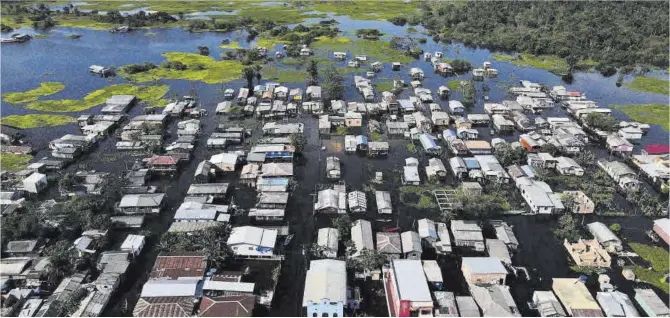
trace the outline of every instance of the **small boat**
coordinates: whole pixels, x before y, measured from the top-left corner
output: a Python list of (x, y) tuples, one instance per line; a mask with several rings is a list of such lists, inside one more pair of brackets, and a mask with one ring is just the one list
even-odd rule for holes
[(294, 236), (294, 234), (289, 234), (286, 238), (283, 244), (284, 246), (288, 246), (291, 242)]

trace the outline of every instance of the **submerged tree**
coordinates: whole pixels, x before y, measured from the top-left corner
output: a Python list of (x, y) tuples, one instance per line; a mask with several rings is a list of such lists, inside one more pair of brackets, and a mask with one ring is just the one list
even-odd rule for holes
[(255, 76), (255, 70), (251, 67), (247, 67), (242, 70), (242, 76), (247, 82), (247, 88), (250, 90), (254, 89), (253, 88), (253, 81)]
[(557, 226), (553, 230), (554, 235), (560, 240), (568, 239), (568, 241), (573, 242), (577, 241), (581, 236), (578, 223), (575, 219), (572, 214), (564, 214), (559, 217)]
[(308, 66), (307, 66), (306, 70), (309, 76), (309, 79), (310, 85), (317, 85), (318, 83), (318, 75), (319, 77), (318, 68), (318, 64), (316, 60), (312, 59), (311, 59)]
[(344, 95), (345, 88), (342, 76), (334, 66), (331, 66), (324, 71), (323, 78), (323, 89), (325, 94), (329, 100), (339, 100), (343, 99)]

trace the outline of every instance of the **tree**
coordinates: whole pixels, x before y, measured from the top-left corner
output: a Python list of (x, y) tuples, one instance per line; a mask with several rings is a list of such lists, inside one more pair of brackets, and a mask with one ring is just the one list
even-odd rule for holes
[(604, 114), (598, 113), (592, 113), (587, 115), (584, 121), (587, 126), (594, 129), (602, 130), (608, 132), (612, 132), (617, 130), (618, 126), (618, 120), (612, 116)]
[(621, 231), (621, 225), (617, 223), (614, 223), (610, 225), (609, 228), (612, 232), (618, 235)]
[(206, 46), (198, 46), (199, 54), (201, 55), (208, 56), (210, 53), (210, 49)]
[(69, 276), (73, 273), (77, 257), (76, 253), (71, 243), (66, 240), (60, 240), (48, 249), (45, 254), (50, 257), (49, 262), (46, 268), (46, 272), (47, 282), (52, 286), (56, 286), (62, 278)]
[(262, 78), (262, 72), (261, 74), (262, 66), (260, 65), (256, 65), (254, 66), (255, 70), (256, 74), (255, 74), (257, 82), (257, 85), (260, 85), (260, 82)]
[(301, 153), (304, 149), (307, 143), (307, 139), (304, 134), (292, 134), (290, 137), (291, 145), (295, 147), (295, 152), (297, 153)]
[(472, 66), (470, 62), (466, 60), (456, 59), (451, 62), (452, 67), (455, 73), (465, 73), (469, 72), (472, 68)]
[(522, 164), (526, 158), (526, 152), (525, 148), (521, 147), (513, 147), (507, 143), (496, 146), (494, 154), (500, 162), (503, 167), (509, 166), (513, 164)]
[(346, 261), (347, 267), (356, 271), (372, 270), (381, 268), (387, 261), (387, 256), (384, 254), (376, 250), (370, 250), (364, 247), (356, 257), (348, 257)]
[(247, 67), (242, 70), (242, 76), (247, 82), (247, 87), (249, 90), (253, 90), (253, 80), (255, 76), (255, 72), (253, 68), (251, 67)]
[(318, 72), (318, 64), (316, 60), (312, 59), (311, 59), (308, 66), (306, 70), (309, 76), (310, 85), (317, 85), (319, 73)]
[(581, 165), (581, 166), (588, 167), (595, 165), (596, 159), (596, 157), (594, 153), (589, 149), (584, 149), (576, 155), (574, 159), (577, 163)]
[(573, 242), (577, 241), (581, 237), (577, 222), (572, 214), (564, 214), (559, 217), (557, 227), (553, 229), (554, 235), (560, 240), (568, 239), (568, 241)]
[(341, 216), (337, 217), (332, 220), (332, 226), (337, 229), (342, 239), (347, 239), (350, 235), (351, 228), (352, 226), (352, 221), (348, 214), (347, 216), (346, 214)]
[(323, 78), (323, 89), (325, 94), (329, 100), (340, 100), (344, 98), (344, 94), (345, 88), (342, 76), (334, 66), (331, 66), (324, 71)]

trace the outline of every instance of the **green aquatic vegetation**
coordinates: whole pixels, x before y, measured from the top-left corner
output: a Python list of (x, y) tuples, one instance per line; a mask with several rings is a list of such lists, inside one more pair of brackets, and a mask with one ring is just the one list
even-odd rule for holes
[(664, 79), (640, 76), (636, 76), (631, 82), (625, 85), (632, 90), (645, 92), (652, 93), (668, 95), (670, 82)]
[(664, 104), (634, 104), (632, 105), (610, 105), (611, 108), (621, 111), (633, 120), (644, 123), (658, 125), (662, 127), (667, 131), (670, 130), (670, 123), (667, 121), (670, 116), (670, 105)]
[(170, 101), (171, 100), (162, 98), (156, 101), (151, 103), (149, 106), (156, 107), (163, 107), (167, 106), (170, 102)]
[(267, 79), (271, 79), (276, 80), (282, 83), (291, 82), (304, 82), (308, 76), (307, 72), (303, 70), (287, 69), (281, 69), (275, 66), (264, 66), (261, 71), (262, 78)]
[(255, 20), (269, 20), (279, 24), (289, 24), (302, 22), (310, 18), (324, 18), (328, 15), (321, 13), (307, 13), (311, 10), (298, 9), (290, 7), (278, 6), (256, 6), (240, 9), (237, 13), (237, 15)]
[[(179, 52), (167, 52), (162, 54), (166, 58), (168, 63), (164, 63), (161, 67), (134, 74), (129, 74), (121, 68), (119, 75), (131, 80), (138, 82), (149, 82), (158, 79), (174, 79), (196, 81), (201, 81), (210, 84), (214, 84), (232, 81), (240, 78), (243, 67), (240, 61), (225, 60), (217, 61), (212, 57), (193, 53)], [(167, 64), (175, 64), (178, 62), (187, 67), (183, 71), (173, 67), (167, 67)]]
[(436, 203), (433, 199), (432, 189), (433, 190), (440, 188), (439, 186), (435, 185), (424, 185), (420, 186), (403, 186), (399, 188), (400, 192), (401, 201), (406, 205), (418, 208), (425, 209), (436, 208), (438, 207)]
[(393, 81), (385, 81), (376, 83), (375, 82), (375, 86), (377, 90), (381, 92), (386, 91), (392, 91), (394, 88)]
[(219, 46), (220, 48), (229, 49), (241, 49), (243, 48), (239, 45), (239, 41), (232, 41), (228, 44), (224, 44)]
[(383, 62), (389, 63), (393, 62), (408, 63), (414, 60), (413, 58), (404, 54), (404, 53), (392, 48), (389, 41), (373, 40), (367, 40), (361, 39), (353, 40), (349, 38), (341, 37), (330, 38), (328, 37), (318, 37), (312, 45), (313, 48), (321, 50), (334, 51), (349, 51), (352, 56), (359, 55), (365, 55)]
[(37, 34), (33, 37), (36, 39), (45, 39), (49, 37), (49, 35), (47, 34)]
[(2, 153), (0, 156), (0, 170), (5, 171), (16, 171), (24, 169), (32, 158), (32, 156), (28, 155), (8, 153)]
[(667, 293), (670, 291), (669, 284), (665, 282), (665, 278), (670, 268), (669, 254), (667, 250), (660, 247), (647, 245), (636, 243), (629, 243), (630, 246), (634, 252), (651, 264), (651, 268), (647, 268), (637, 265), (632, 269), (638, 279), (647, 282), (661, 289)]
[(23, 129), (38, 128), (43, 127), (58, 126), (76, 122), (76, 120), (74, 117), (62, 115), (44, 114), (30, 114), (26, 115), (11, 115), (6, 117), (0, 118), (3, 124)]
[(67, 38), (72, 39), (78, 39), (82, 37), (81, 35), (77, 34), (70, 34), (66, 36)]
[(114, 95), (134, 95), (139, 99), (144, 101), (150, 104), (153, 101), (157, 101), (167, 93), (169, 86), (165, 85), (141, 86), (136, 86), (129, 84), (115, 84), (92, 92), (88, 94), (81, 100), (66, 99), (62, 100), (41, 100), (28, 104), (25, 108), (36, 110), (54, 112), (76, 112), (92, 108), (98, 105), (105, 103), (107, 99)]
[(344, 126), (338, 126), (333, 134), (334, 135), (345, 135), (349, 133), (348, 127)]
[(154, 32), (147, 32), (143, 35), (148, 36), (155, 36), (158, 35)]
[(461, 89), (461, 85), (460, 84), (461, 80), (452, 80), (448, 82), (447, 83), (447, 87), (452, 91), (460, 90)]
[[(555, 74), (561, 75), (568, 73), (569, 65), (565, 59), (555, 55), (536, 55), (525, 53), (519, 53), (518, 57), (497, 53), (492, 57), (496, 60), (499, 61), (509, 62), (515, 65), (522, 66), (527, 66), (547, 70)], [(599, 64), (591, 59), (579, 61), (575, 67), (578, 69), (589, 69)]]
[(96, 21), (88, 17), (70, 17), (60, 16), (56, 21), (58, 26), (67, 27), (84, 28), (98, 30), (105, 30), (120, 26), (118, 24)]
[(6, 93), (2, 95), (4, 101), (10, 103), (15, 104), (19, 104), (31, 102), (36, 101), (40, 97), (52, 95), (57, 93), (64, 89), (65, 85), (61, 83), (57, 82), (44, 82), (40, 83), (40, 87), (24, 92), (16, 92)]
[(408, 143), (406, 146), (407, 150), (412, 153), (416, 153), (417, 151), (416, 146), (412, 143)]
[(390, 1), (379, 2), (375, 1), (348, 1), (344, 2), (322, 1), (316, 3), (312, 6), (316, 11), (325, 12), (331, 12), (339, 16), (349, 16), (353, 19), (366, 20), (387, 20), (400, 15), (408, 15), (418, 11), (418, 2)]

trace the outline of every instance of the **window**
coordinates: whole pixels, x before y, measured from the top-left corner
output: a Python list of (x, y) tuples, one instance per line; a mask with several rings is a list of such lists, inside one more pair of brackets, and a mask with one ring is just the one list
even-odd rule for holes
[(328, 313), (324, 312), (324, 314), (323, 312), (321, 316), (324, 317), (329, 317)]
[(236, 250), (239, 248), (236, 246), (231, 249)]
[(253, 251), (254, 249), (254, 247), (248, 247), (248, 250)]
[(332, 317), (338, 317), (338, 313), (333, 313)]
[(312, 317), (318, 317), (318, 315), (315, 311), (312, 315)]

